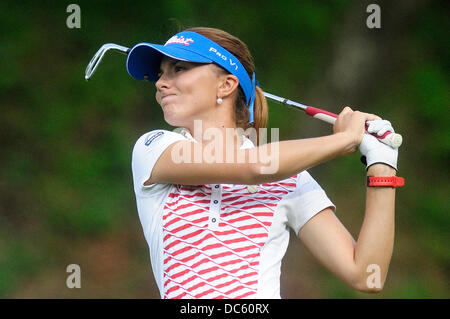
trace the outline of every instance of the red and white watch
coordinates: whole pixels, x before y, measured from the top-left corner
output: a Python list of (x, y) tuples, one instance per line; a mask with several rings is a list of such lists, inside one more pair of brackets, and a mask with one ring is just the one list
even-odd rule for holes
[(405, 182), (404, 178), (395, 176), (367, 176), (367, 184), (366, 182), (367, 187), (391, 187), (395, 188), (396, 187), (400, 187), (404, 186)]

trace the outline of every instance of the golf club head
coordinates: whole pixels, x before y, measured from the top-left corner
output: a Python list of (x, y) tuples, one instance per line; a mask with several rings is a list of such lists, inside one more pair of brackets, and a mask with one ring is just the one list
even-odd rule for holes
[(86, 81), (90, 79), (96, 70), (106, 52), (111, 50), (114, 51), (127, 55), (129, 51), (129, 48), (116, 44), (112, 43), (109, 43), (102, 45), (102, 47), (98, 50), (89, 63), (85, 71), (85, 79)]

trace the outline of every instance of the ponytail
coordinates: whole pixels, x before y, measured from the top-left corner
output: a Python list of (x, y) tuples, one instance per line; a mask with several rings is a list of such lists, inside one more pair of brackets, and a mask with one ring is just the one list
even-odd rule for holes
[(254, 106), (254, 122), (252, 125), (256, 130), (258, 138), (258, 143), (256, 144), (260, 145), (259, 134), (260, 129), (265, 128), (266, 128), (268, 120), (268, 106), (267, 101), (261, 88), (257, 86), (256, 87)]

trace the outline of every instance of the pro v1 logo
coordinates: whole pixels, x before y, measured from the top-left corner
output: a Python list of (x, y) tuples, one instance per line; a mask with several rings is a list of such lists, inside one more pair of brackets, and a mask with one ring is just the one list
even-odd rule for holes
[[(215, 53), (216, 53), (216, 55), (225, 61), (227, 60), (227, 57), (219, 52), (218, 51), (218, 50), (213, 47), (210, 47), (209, 51), (211, 52), (211, 51)], [(231, 66), (235, 66), (235, 70), (239, 69), (238, 68), (238, 66), (235, 62), (234, 64), (230, 58), (229, 61)]]

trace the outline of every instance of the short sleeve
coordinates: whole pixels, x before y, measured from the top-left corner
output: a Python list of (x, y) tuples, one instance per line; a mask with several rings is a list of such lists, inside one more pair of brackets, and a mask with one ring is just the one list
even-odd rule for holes
[(297, 179), (297, 185), (295, 190), (284, 198), (280, 203), (287, 216), (287, 223), (294, 231), (297, 236), (299, 231), (306, 223), (310, 219), (315, 215), (324, 209), (330, 207), (334, 210), (337, 208), (334, 205), (321, 187), (307, 171), (304, 171), (299, 173)]
[(186, 140), (187, 138), (178, 133), (165, 130), (155, 130), (142, 135), (137, 141), (133, 149), (132, 158), (132, 163), (133, 181), (136, 195), (145, 191), (147, 194), (150, 189), (158, 188), (158, 186), (163, 184), (153, 184), (146, 186), (143, 185), (150, 177), (155, 164), (163, 152), (173, 143), (182, 140)]

